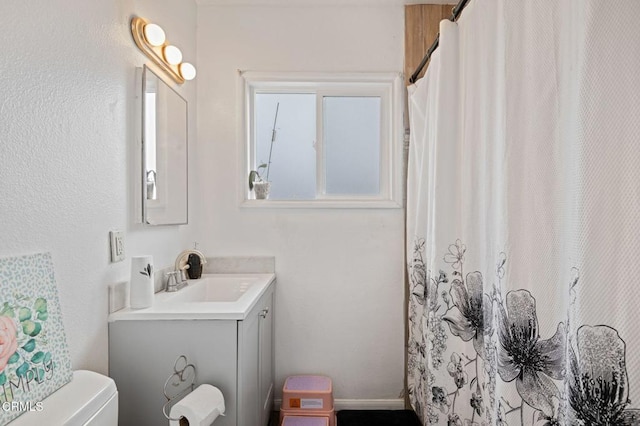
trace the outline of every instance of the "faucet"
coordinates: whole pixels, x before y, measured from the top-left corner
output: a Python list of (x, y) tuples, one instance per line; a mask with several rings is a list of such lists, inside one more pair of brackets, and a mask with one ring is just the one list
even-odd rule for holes
[(178, 277), (181, 271), (171, 271), (166, 274), (168, 278), (165, 291), (168, 292), (175, 292), (186, 286), (188, 284), (186, 281), (178, 282)]
[(188, 285), (187, 277), (185, 271), (185, 270), (189, 268), (188, 261), (189, 254), (194, 254), (199, 257), (202, 265), (206, 263), (206, 258), (203, 253), (194, 248), (185, 250), (180, 253), (175, 260), (174, 271), (169, 272), (166, 274), (167, 280), (165, 291), (168, 292), (175, 292)]
[(193, 249), (188, 249), (181, 252), (177, 257), (175, 263), (175, 271), (179, 272), (180, 278), (180, 282), (186, 282), (187, 278), (185, 270), (189, 268), (188, 262), (188, 258), (190, 254), (196, 254), (200, 259), (201, 265), (207, 264), (206, 258), (203, 253), (195, 248)]

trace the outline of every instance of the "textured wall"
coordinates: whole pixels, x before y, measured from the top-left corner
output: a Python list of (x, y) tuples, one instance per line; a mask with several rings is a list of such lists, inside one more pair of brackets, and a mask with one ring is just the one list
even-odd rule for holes
[(236, 133), (238, 98), (236, 69), (265, 71), (401, 71), (403, 64), (403, 5), (392, 6), (198, 6), (199, 117), (200, 181), (207, 189), (207, 202), (203, 203), (203, 231), (206, 241), (205, 252), (211, 255), (275, 255), (278, 280), (276, 295), (276, 389), (281, 389), (286, 375), (304, 373), (330, 374), (334, 381), (335, 397), (341, 399), (396, 399), (403, 387), (403, 210), (295, 209), (248, 209), (239, 207), (238, 185), (244, 185), (245, 180), (233, 181), (239, 174), (242, 141)]
[[(239, 209), (235, 183), (229, 184), (237, 176), (239, 142), (236, 138), (236, 68), (270, 70), (398, 71), (402, 69), (402, 7), (288, 8), (201, 7), (197, 79), (178, 89), (190, 101), (190, 225), (146, 228), (133, 223), (134, 150), (134, 68), (146, 62), (129, 35), (129, 17), (135, 13), (164, 25), (169, 39), (181, 48), (186, 58), (196, 58), (196, 5), (187, 0), (119, 0), (96, 2), (69, 0), (38, 2), (10, 0), (0, 3), (0, 38), (3, 42), (3, 59), (0, 63), (0, 257), (51, 250), (74, 367), (107, 372), (107, 285), (128, 278), (129, 262), (109, 264), (108, 230), (125, 230), (127, 255), (154, 254), (156, 266), (169, 266), (177, 253), (198, 238), (207, 255), (276, 255), (278, 276), (276, 333), (278, 388), (287, 374), (316, 371), (334, 376), (337, 398), (396, 398), (402, 387), (403, 367), (402, 270), (402, 210), (250, 211)], [(196, 86), (199, 90), (200, 137), (195, 144)]]
[[(94, 2), (81, 0), (31, 1), (8, 0), (0, 3), (0, 38), (3, 42), (3, 59), (0, 63), (0, 257), (46, 251), (52, 253), (73, 366), (107, 373), (107, 286), (114, 282), (126, 280), (129, 274), (129, 260), (114, 264), (109, 263), (108, 231), (114, 229), (124, 230), (127, 256), (152, 253), (157, 266), (168, 266), (192, 238), (194, 225), (145, 228), (133, 222), (132, 185), (137, 182), (133, 161), (137, 136), (134, 132), (134, 69), (145, 63), (144, 57), (137, 49), (128, 30), (131, 14), (138, 14), (163, 24), (170, 40), (181, 47), (186, 57), (195, 60), (195, 2), (176, 0), (118, 0)], [(195, 87), (193, 82), (179, 89), (190, 102), (191, 156), (195, 155)]]

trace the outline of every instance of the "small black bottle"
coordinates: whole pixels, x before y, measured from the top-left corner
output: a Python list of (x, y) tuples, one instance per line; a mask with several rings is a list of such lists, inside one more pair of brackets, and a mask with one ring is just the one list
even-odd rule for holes
[(197, 255), (192, 253), (189, 254), (187, 263), (189, 266), (187, 273), (190, 279), (197, 279), (201, 278), (202, 272), (202, 265), (200, 257)]

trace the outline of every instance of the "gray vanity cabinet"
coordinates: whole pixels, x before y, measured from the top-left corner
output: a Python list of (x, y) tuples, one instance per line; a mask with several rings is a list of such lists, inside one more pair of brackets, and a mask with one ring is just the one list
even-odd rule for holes
[(238, 341), (243, 349), (238, 358), (238, 379), (239, 387), (245, 391), (238, 393), (239, 406), (247, 408), (238, 412), (238, 425), (259, 425), (264, 426), (268, 424), (270, 413), (273, 407), (274, 380), (273, 375), (274, 368), (273, 357), (273, 291), (265, 293), (245, 320), (238, 324)]
[(274, 349), (274, 295), (272, 291), (266, 301), (266, 312), (260, 315), (259, 340), (259, 377), (258, 381), (260, 390), (260, 411), (261, 409), (260, 425), (268, 425), (273, 407), (273, 403), (275, 391), (275, 381), (274, 374), (275, 368)]
[(119, 425), (154, 426), (169, 424), (162, 414), (162, 407), (166, 400), (163, 394), (163, 388), (166, 380), (173, 371), (174, 362), (181, 355), (185, 355), (190, 363), (195, 365), (197, 372), (196, 384), (209, 383), (219, 388), (225, 397), (226, 413), (215, 420), (212, 426), (267, 426), (272, 408), (274, 395), (273, 346), (274, 282), (266, 289), (244, 320), (220, 320), (216, 319), (188, 320), (117, 320), (109, 323), (109, 375), (115, 380), (119, 394)]

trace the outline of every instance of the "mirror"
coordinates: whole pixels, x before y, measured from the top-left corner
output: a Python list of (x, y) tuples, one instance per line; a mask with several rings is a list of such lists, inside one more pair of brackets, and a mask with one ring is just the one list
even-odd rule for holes
[(188, 220), (187, 207), (188, 194), (187, 167), (188, 144), (187, 139), (187, 101), (183, 98), (145, 65), (142, 76), (142, 111), (143, 115), (142, 136), (142, 206), (143, 222), (150, 225), (187, 224)]

